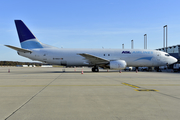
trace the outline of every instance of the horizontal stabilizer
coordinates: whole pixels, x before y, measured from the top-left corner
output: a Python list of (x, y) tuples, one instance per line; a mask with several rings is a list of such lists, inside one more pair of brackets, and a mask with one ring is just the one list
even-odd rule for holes
[(20, 48), (8, 45), (5, 45), (5, 46), (15, 50), (17, 51), (24, 52), (28, 52), (32, 53), (32, 51), (27, 49)]

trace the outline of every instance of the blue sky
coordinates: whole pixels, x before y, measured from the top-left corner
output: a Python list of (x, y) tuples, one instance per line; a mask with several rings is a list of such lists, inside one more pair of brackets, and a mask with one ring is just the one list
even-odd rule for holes
[(69, 48), (116, 48), (122, 48), (122, 44), (124, 44), (125, 48), (131, 48), (131, 40), (134, 40), (134, 48), (140, 49), (144, 49), (144, 34), (147, 34), (148, 45), (148, 49), (152, 49), (161, 48), (163, 45), (163, 26), (168, 24), (168, 46), (180, 44), (179, 38), (180, 36), (180, 0), (108, 0), (50, 0), (52, 1), (36, 0), (27, 1), (23, 0), (7, 0), (5, 1), (1, 0), (0, 3), (0, 55), (0, 61), (8, 60), (19, 61), (32, 61), (25, 58), (17, 55), (16, 51), (13, 50), (2, 45), (6, 44), (15, 46), (20, 47), (19, 41), (14, 23), (14, 19), (20, 19), (24, 21), (24, 22), (38, 39), (43, 43), (58, 47)]

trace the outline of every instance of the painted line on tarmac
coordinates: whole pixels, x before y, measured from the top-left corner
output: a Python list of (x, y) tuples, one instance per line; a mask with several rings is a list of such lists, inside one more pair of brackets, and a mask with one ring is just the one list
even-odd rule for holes
[[(121, 84), (117, 84), (115, 85), (50, 85), (47, 87), (53, 87), (66, 86), (124, 86)], [(0, 87), (44, 87), (48, 85), (46, 85), (1, 85)]]
[(158, 92), (158, 90), (153, 89), (149, 89), (138, 87), (138, 86), (126, 83), (123, 83), (121, 84), (125, 85), (135, 88), (142, 88), (140, 89), (133, 89), (136, 91), (140, 91), (138, 92), (143, 91), (149, 91)]
[(149, 91), (158, 92), (158, 90), (152, 89), (133, 89), (136, 91), (140, 91), (138, 92), (143, 91)]
[[(52, 87), (67, 86), (122, 86), (126, 85), (134, 88), (141, 88), (137, 86), (180, 86), (180, 84), (142, 84), (134, 85), (126, 83), (121, 83), (123, 84), (119, 84), (105, 85), (50, 85), (47, 87)], [(0, 85), (0, 87), (44, 87), (48, 85), (46, 85)]]
[(138, 86), (180, 86), (180, 84), (138, 84)]
[(16, 114), (16, 112), (20, 110), (22, 108), (32, 100), (45, 89), (50, 85), (62, 75), (61, 73), (60, 75), (56, 77), (56, 78), (49, 82), (50, 83), (46, 85), (45, 84), (43, 88), (31, 97), (24, 103), (16, 109), (10, 114), (5, 118), (5, 120), (9, 119), (9, 118), (15, 114)]
[(139, 87), (138, 86), (126, 83), (121, 83), (124, 85), (125, 85), (135, 88), (141, 88)]

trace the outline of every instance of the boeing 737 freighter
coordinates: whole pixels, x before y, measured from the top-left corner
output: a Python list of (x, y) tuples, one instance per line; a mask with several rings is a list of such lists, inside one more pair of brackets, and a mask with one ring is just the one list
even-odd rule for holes
[(15, 23), (21, 46), (21, 48), (16, 47), (9, 45), (4, 45), (6, 46), (15, 50), (16, 50), (19, 55), (29, 58), (29, 59), (44, 62), (46, 63), (59, 65), (66, 66), (87, 66), (92, 67), (92, 72), (97, 72), (99, 71), (99, 67), (105, 69), (114, 69), (119, 70), (123, 69), (127, 66), (138, 67), (153, 67), (164, 66), (172, 64), (178, 61), (177, 60), (177, 59), (164, 52), (155, 50), (151, 50), (143, 49), (145, 50), (135, 49), (72, 49), (58, 48), (47, 45), (40, 42), (33, 34), (23, 22), (22, 20), (15, 20)]

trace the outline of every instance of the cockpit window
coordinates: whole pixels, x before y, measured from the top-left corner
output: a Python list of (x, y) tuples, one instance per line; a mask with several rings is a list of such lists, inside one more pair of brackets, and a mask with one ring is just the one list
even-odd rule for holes
[(165, 54), (165, 56), (171, 56), (169, 54)]

